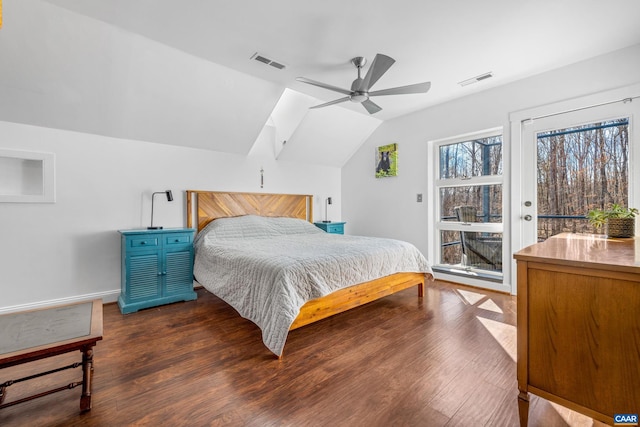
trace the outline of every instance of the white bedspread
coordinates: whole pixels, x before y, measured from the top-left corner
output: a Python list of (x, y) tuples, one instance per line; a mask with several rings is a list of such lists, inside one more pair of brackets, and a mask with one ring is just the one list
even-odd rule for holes
[(289, 329), (304, 304), (308, 301), (328, 294), (338, 289), (400, 272), (415, 272), (432, 273), (430, 266), (422, 254), (412, 245), (406, 242), (389, 239), (330, 234), (305, 221), (291, 218), (271, 218), (248, 215), (240, 217), (219, 219), (212, 222), (196, 237), (194, 275), (205, 288), (228, 303), (238, 311), (240, 315), (252, 321), (261, 328), (264, 345), (276, 355), (281, 355)]

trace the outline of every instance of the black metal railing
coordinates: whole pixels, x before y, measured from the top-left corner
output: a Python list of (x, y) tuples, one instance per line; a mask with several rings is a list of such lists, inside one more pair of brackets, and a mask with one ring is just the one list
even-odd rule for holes
[[(538, 241), (543, 241), (552, 236), (563, 232), (584, 233), (598, 233), (599, 231), (589, 224), (587, 216), (573, 215), (553, 215), (543, 214), (537, 215), (538, 223)], [(441, 243), (443, 259), (441, 260), (446, 264), (457, 264), (461, 262), (462, 253), (461, 246), (462, 242), (459, 240), (453, 240)], [(456, 220), (456, 216), (443, 216), (440, 220)], [(491, 215), (495, 218), (501, 218), (501, 215)], [(456, 230), (451, 233), (459, 233)]]
[(538, 220), (538, 241), (543, 241), (552, 236), (563, 232), (582, 233), (597, 233), (598, 231), (589, 222), (587, 216), (571, 215), (548, 215), (544, 214), (537, 216)]

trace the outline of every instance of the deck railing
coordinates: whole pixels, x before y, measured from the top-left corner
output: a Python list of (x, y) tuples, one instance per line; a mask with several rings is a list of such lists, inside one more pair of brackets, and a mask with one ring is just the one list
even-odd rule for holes
[(552, 236), (563, 232), (582, 233), (599, 233), (589, 222), (587, 216), (563, 215), (538, 215), (538, 240), (543, 241)]
[[(590, 225), (586, 216), (567, 215), (545, 215), (537, 215), (538, 223), (538, 241), (543, 241), (552, 236), (563, 232), (584, 233), (598, 233), (603, 231), (596, 229)], [(441, 244), (443, 258), (441, 262), (452, 265), (461, 264), (462, 255), (461, 244), (461, 240), (452, 240)], [(444, 221), (457, 219), (454, 217), (449, 216), (440, 218)], [(500, 215), (493, 215), (492, 218), (500, 218)]]

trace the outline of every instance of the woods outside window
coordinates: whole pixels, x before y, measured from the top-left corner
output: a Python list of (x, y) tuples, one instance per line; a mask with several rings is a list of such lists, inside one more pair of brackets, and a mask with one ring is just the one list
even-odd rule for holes
[(438, 201), (436, 216), (436, 234), (437, 244), (435, 268), (451, 273), (467, 274), (471, 272), (477, 277), (498, 281), (502, 280), (502, 235), (503, 231), (502, 218), (503, 200), (502, 128), (439, 141), (434, 144), (435, 152), (438, 162), (435, 180), (436, 194)]

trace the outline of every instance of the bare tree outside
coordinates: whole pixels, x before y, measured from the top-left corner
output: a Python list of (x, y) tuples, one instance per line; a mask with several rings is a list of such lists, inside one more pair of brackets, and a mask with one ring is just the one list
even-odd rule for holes
[(628, 198), (629, 122), (627, 118), (589, 124), (537, 134), (537, 194), (538, 216), (538, 240), (542, 241), (549, 237), (562, 232), (579, 232), (592, 233), (597, 232), (588, 223), (586, 216), (591, 209), (608, 207), (615, 202), (627, 207)]
[[(598, 233), (589, 223), (585, 215), (594, 208), (605, 208), (614, 203), (627, 206), (629, 188), (629, 118), (621, 118), (615, 120), (593, 123), (574, 127), (537, 133), (537, 200), (538, 240), (542, 241), (553, 235), (564, 232)], [(454, 179), (463, 180), (489, 175), (502, 175), (502, 136), (496, 136), (439, 146), (439, 168), (440, 180)], [(464, 222), (502, 222), (502, 211), (503, 197), (501, 185), (448, 185), (438, 187), (441, 210), (441, 222), (462, 221), (456, 214), (456, 207), (475, 207), (476, 214), (473, 219), (466, 218)], [(468, 268), (463, 251), (463, 231), (441, 231), (441, 260), (443, 264)], [(465, 233), (487, 240), (501, 241), (502, 235), (498, 233)], [(483, 263), (472, 267), (501, 271), (501, 265)]]
[[(440, 180), (459, 178), (464, 180), (474, 177), (490, 175), (502, 175), (502, 136), (494, 136), (440, 146)], [(472, 222), (502, 222), (502, 185), (469, 185), (463, 186), (440, 187), (440, 193), (441, 221), (459, 221), (454, 208), (464, 206), (471, 206), (476, 208), (477, 214)], [(461, 246), (461, 231), (441, 231), (441, 260), (443, 264), (456, 265), (463, 264), (463, 250)], [(489, 233), (467, 233), (471, 234), (482, 234), (482, 238), (501, 239), (501, 234)], [(496, 270), (495, 266), (485, 266), (481, 268)]]

